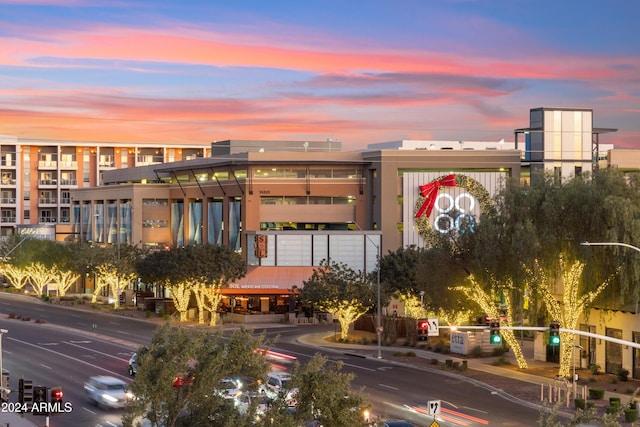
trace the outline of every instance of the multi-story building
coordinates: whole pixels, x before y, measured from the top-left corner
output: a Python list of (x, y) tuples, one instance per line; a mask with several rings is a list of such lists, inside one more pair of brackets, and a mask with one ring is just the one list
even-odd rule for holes
[(83, 188), (96, 187), (102, 184), (102, 175), (105, 171), (191, 159), (209, 157), (210, 147), (199, 145), (133, 144), (81, 141), (71, 141), (28, 139), (0, 134), (0, 236), (15, 234), (17, 230), (29, 230), (33, 233), (52, 237), (55, 233), (55, 224), (69, 224), (71, 220), (71, 191)]
[(590, 172), (599, 167), (602, 151), (600, 144), (600, 135), (618, 131), (612, 128), (599, 128), (593, 126), (593, 109), (557, 108), (541, 108), (530, 109), (530, 123), (529, 127), (514, 130), (515, 148), (519, 149), (519, 135), (525, 135), (525, 146), (523, 150), (523, 170), (529, 178), (537, 172), (545, 171), (551, 172), (558, 178)]

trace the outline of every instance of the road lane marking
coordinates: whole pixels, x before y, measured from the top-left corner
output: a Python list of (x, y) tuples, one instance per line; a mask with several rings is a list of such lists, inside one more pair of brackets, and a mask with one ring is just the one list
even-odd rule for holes
[[(127, 362), (128, 361), (128, 357), (125, 359), (106, 353), (94, 349), (88, 348), (89, 347), (79, 345), (71, 341), (63, 341), (63, 344), (65, 344), (85, 350), (91, 352), (99, 354), (108, 357), (114, 358), (114, 359)], [(119, 353), (117, 354), (121, 354), (123, 353)]]
[[(11, 337), (6, 337), (6, 339), (31, 347), (37, 348), (60, 356), (94, 368), (108, 373), (114, 376), (119, 377), (127, 382), (131, 382), (132, 380), (130, 377), (93, 364), (80, 359), (54, 350), (21, 340)], [(120, 359), (110, 355), (106, 355), (118, 359)]]
[(399, 390), (399, 388), (392, 386), (384, 384), (377, 384), (381, 387), (388, 388), (388, 389), (397, 390), (395, 391)]
[(93, 411), (83, 406), (82, 409), (83, 409), (88, 412), (92, 414), (92, 415), (96, 415), (96, 412)]
[(47, 369), (51, 370), (52, 368), (46, 365), (42, 364), (39, 365)]

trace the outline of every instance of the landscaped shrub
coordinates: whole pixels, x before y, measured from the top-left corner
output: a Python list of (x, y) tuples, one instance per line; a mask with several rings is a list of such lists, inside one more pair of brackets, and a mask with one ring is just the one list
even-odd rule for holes
[(482, 357), (483, 355), (482, 347), (480, 346), (474, 346), (471, 350), (469, 355), (472, 357), (477, 358)]
[(574, 401), (575, 409), (580, 409), (584, 410), (586, 406), (584, 398), (575, 398)]
[(594, 399), (596, 400), (603, 399), (605, 391), (604, 389), (598, 388), (589, 388), (589, 399)]
[(619, 397), (610, 397), (609, 400), (610, 406), (616, 406), (620, 407), (620, 404), (621, 402)]
[(630, 423), (636, 422), (638, 419), (638, 413), (637, 409), (625, 409), (624, 413), (625, 417), (625, 422)]
[(620, 381), (628, 381), (629, 371), (629, 370), (622, 368), (620, 368), (617, 372), (617, 376)]
[(435, 358), (432, 358), (430, 362), (432, 366), (433, 365), (437, 365), (439, 364), (439, 360)]
[(599, 375), (600, 373), (600, 369), (601, 369), (600, 365), (596, 364), (590, 364), (589, 367), (590, 371), (592, 375)]

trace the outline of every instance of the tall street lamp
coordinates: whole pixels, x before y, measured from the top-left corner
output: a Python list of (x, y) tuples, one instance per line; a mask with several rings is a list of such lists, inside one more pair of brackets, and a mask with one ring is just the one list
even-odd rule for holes
[(637, 247), (629, 244), (617, 242), (591, 242), (585, 241), (587, 242), (582, 242), (581, 245), (586, 246), (620, 246), (629, 248), (637, 251), (640, 252), (640, 248)]
[[(377, 326), (376, 330), (377, 336), (377, 358), (380, 359), (382, 358), (381, 347), (381, 336), (383, 331), (381, 323), (381, 280), (380, 276), (381, 264), (381, 250), (380, 243), (376, 244), (354, 220), (348, 223), (350, 223), (355, 225), (363, 234), (368, 241), (376, 247), (377, 253)], [(365, 267), (366, 265), (366, 258), (365, 260)]]

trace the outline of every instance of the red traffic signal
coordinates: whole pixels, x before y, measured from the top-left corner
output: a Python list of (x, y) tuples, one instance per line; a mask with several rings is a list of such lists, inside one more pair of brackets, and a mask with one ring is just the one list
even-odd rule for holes
[(418, 329), (428, 329), (428, 320), (426, 319), (419, 319), (418, 322)]
[(50, 390), (50, 402), (54, 403), (57, 402), (61, 402), (64, 394), (62, 389), (63, 388), (58, 386), (56, 387), (51, 387)]

